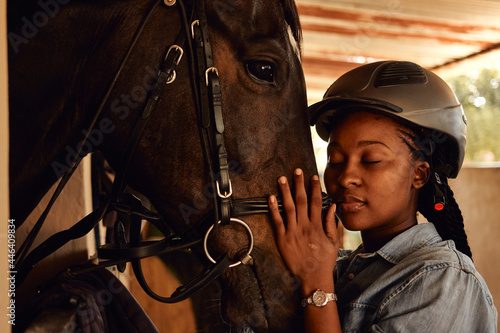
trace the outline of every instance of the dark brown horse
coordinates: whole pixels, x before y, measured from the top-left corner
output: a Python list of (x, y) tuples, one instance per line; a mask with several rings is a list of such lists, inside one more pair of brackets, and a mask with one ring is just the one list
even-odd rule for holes
[[(144, 17), (157, 0), (123, 1), (43, 0), (39, 1), (8, 1), (9, 12), (10, 156), (11, 215), (20, 224), (70, 164), (126, 52)], [(299, 55), (300, 27), (295, 4), (290, 0), (245, 1), (241, 0), (206, 0), (205, 4), (214, 63), (220, 79), (225, 143), (227, 150), (234, 198), (263, 197), (277, 193), (276, 180), (279, 175), (291, 175), (293, 169), (300, 166), (308, 176), (316, 172), (306, 110), (305, 85)], [(129, 185), (149, 198), (155, 207), (177, 233), (182, 234), (213, 208), (206, 190), (210, 180), (199, 134), (188, 57), (183, 57), (176, 69), (177, 79), (167, 86), (151, 116), (132, 158), (125, 181)], [(251, 328), (255, 331), (290, 332), (303, 330), (296, 320), (299, 302), (297, 287), (290, 277), (275, 245), (274, 235), (267, 214), (243, 217), (255, 236), (255, 247), (252, 253), (253, 264), (227, 269), (222, 275), (222, 310), (225, 320), (237, 329)], [(158, 67), (180, 29), (181, 24), (176, 5), (170, 7), (160, 4), (154, 10), (123, 69), (83, 150), (101, 151), (114, 169), (120, 169), (121, 155), (153, 85)], [(210, 250), (214, 255), (226, 253), (231, 258), (236, 258), (248, 248), (248, 237), (245, 231), (232, 224), (220, 227), (211, 237)]]

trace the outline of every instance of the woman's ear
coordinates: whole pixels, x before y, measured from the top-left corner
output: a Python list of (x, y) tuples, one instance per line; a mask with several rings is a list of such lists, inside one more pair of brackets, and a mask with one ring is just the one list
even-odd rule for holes
[(412, 184), (415, 189), (419, 189), (425, 185), (429, 179), (430, 177), (430, 166), (428, 162), (424, 161), (420, 161), (415, 164), (414, 169), (414, 175), (413, 182)]

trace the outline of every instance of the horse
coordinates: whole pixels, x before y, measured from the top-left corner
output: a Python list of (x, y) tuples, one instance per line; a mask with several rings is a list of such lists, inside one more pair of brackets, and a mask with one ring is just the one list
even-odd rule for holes
[[(174, 46), (184, 21), (177, 7), (198, 5), (200, 1), (151, 0), (127, 1), (55, 0), (37, 1), (8, 1), (10, 153), (9, 161), (11, 214), (19, 226), (51, 186), (84, 154), (99, 151), (116, 171), (123, 168), (123, 154), (153, 90), (158, 86), (159, 67), (171, 50), (180, 51)], [(300, 60), (301, 24), (293, 0), (244, 1), (240, 0), (202, 0), (205, 10), (209, 39), (213, 55), (213, 68), (200, 76), (199, 87), (215, 75), (220, 82), (220, 101), (225, 146), (226, 170), (231, 179), (230, 188), (222, 193), (229, 201), (252, 197), (264, 197), (279, 193), (275, 182), (280, 175), (291, 176), (294, 169), (300, 166), (308, 176), (317, 173), (310, 135), (304, 77)], [(197, 51), (188, 49), (174, 58), (175, 73), (171, 73), (136, 143), (123, 176), (123, 182), (149, 199), (169, 227), (179, 235), (186, 234), (215, 209), (214, 192), (203, 139), (200, 134), (196, 90), (190, 76), (194, 69), (189, 59)], [(251, 231), (245, 230), (240, 223), (222, 223), (210, 233), (208, 245), (211, 256), (225, 255), (233, 261), (246, 261), (221, 273), (221, 317), (236, 331), (275, 332), (302, 331), (298, 286), (290, 275), (279, 254), (268, 214), (264, 211), (241, 218)], [(253, 234), (253, 252), (244, 260), (239, 260), (249, 247), (249, 231)], [(224, 220), (229, 219), (228, 212), (221, 211)]]

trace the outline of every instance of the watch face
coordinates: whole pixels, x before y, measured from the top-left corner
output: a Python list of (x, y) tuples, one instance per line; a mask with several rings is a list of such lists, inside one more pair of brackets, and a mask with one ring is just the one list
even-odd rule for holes
[(326, 293), (320, 290), (316, 290), (318, 291), (315, 291), (312, 297), (312, 299), (313, 303), (317, 306), (324, 305), (326, 304)]

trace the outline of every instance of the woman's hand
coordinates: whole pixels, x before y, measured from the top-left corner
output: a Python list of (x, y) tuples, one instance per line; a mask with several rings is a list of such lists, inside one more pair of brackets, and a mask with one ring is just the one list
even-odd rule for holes
[(339, 246), (335, 220), (335, 204), (329, 207), (324, 224), (322, 222), (322, 196), (320, 182), (318, 176), (312, 176), (311, 181), (311, 202), (308, 210), (307, 198), (302, 170), (298, 169), (294, 172), (295, 190), (295, 202), (286, 177), (280, 177), (278, 181), (282, 195), (286, 222), (286, 227), (280, 214), (275, 196), (269, 197), (269, 205), (277, 237), (277, 245), (285, 262), (292, 273), (301, 283), (302, 292), (306, 297), (314, 290), (319, 288), (332, 293), (333, 283), (333, 274)]

